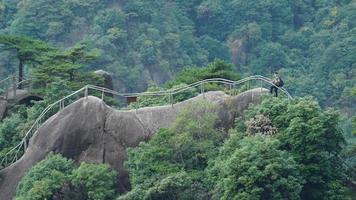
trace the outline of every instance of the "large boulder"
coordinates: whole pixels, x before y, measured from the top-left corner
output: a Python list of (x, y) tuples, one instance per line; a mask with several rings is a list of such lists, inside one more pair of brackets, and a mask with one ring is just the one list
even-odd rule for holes
[(91, 96), (78, 100), (47, 120), (30, 140), (29, 147), (22, 158), (15, 163), (0, 172), (1, 181), (0, 184), (0, 190), (1, 200), (7, 200), (14, 197), (17, 185), (21, 179), (32, 166), (43, 159), (50, 152), (60, 153), (64, 156), (73, 159), (78, 162), (103, 163), (108, 163), (119, 172), (119, 183), (121, 184), (118, 189), (123, 192), (129, 189), (129, 184), (128, 173), (125, 169), (123, 164), (127, 157), (127, 148), (136, 146), (142, 141), (148, 140), (155, 132), (158, 128), (169, 127), (175, 120), (179, 112), (189, 104), (200, 99), (204, 99), (212, 103), (217, 105), (220, 121), (222, 121), (222, 126), (228, 128), (232, 126), (236, 116), (241, 114), (251, 103), (260, 103), (261, 95), (267, 90), (263, 89), (255, 89), (243, 93), (237, 96), (231, 97), (222, 92), (208, 92), (183, 102), (173, 105), (145, 108), (127, 111), (118, 111), (108, 106), (99, 99)]
[(94, 73), (103, 77), (104, 79), (104, 83), (103, 87), (113, 90), (114, 88), (112, 76), (113, 75), (108, 72), (103, 70), (98, 70), (94, 72)]

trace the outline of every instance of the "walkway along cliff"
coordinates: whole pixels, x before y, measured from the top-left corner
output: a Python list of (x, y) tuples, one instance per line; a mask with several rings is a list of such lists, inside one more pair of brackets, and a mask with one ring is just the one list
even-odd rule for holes
[[(123, 164), (127, 157), (126, 151), (128, 147), (133, 147), (138, 146), (139, 142), (148, 140), (155, 132), (158, 128), (169, 127), (174, 121), (180, 111), (193, 102), (202, 99), (217, 105), (218, 109), (218, 115), (221, 122), (220, 126), (227, 128), (231, 127), (236, 116), (242, 115), (243, 111), (252, 103), (255, 104), (260, 102), (262, 94), (269, 91), (262, 88), (256, 88), (245, 92), (235, 96), (228, 95), (220, 91), (210, 92), (206, 92), (188, 100), (171, 105), (155, 107), (150, 107), (127, 111), (120, 111), (107, 106), (100, 98), (89, 96), (86, 88), (84, 97), (69, 105), (67, 107), (61, 106), (61, 110), (35, 129), (31, 138), (27, 145), (26, 138), (19, 146), (25, 149), (24, 155), (18, 159), (14, 159), (14, 163), (0, 171), (0, 188), (1, 200), (11, 199), (15, 194), (17, 185), (21, 179), (30, 168), (45, 157), (50, 152), (60, 153), (64, 156), (75, 160), (78, 162), (101, 163), (107, 163), (119, 172), (119, 191), (126, 191), (129, 187), (128, 172), (124, 169)], [(103, 90), (103, 94), (107, 92), (107, 90)]]

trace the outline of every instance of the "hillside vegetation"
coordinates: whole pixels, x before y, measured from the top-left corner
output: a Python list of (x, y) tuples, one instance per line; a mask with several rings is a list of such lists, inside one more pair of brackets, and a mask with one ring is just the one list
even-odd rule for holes
[[(12, 105), (8, 108), (7, 117), (0, 122), (0, 157), (19, 142), (38, 116), (46, 107), (60, 98), (88, 84), (104, 86), (104, 78), (92, 72), (101, 68), (113, 74), (115, 90), (125, 92), (168, 90), (209, 78), (218, 77), (235, 80), (251, 75), (260, 74), (268, 77), (277, 71), (281, 74), (287, 89), (296, 99), (292, 101), (282, 98), (266, 97), (260, 105), (249, 108), (243, 117), (236, 119), (235, 126), (229, 130), (219, 128), (214, 106), (202, 101), (183, 111), (172, 127), (158, 130), (150, 141), (142, 142), (138, 147), (129, 149), (125, 166), (130, 174), (131, 190), (124, 193), (118, 192), (118, 174), (107, 165), (82, 163), (54, 154), (32, 167), (17, 187), (16, 199), (36, 200), (45, 199), (89, 199), (98, 200), (115, 199), (119, 200), (136, 199), (299, 199), (307, 200), (332, 199), (350, 199), (355, 196), (356, 164), (356, 106), (356, 0), (178, 0), (174, 1), (158, 0), (0, 0), (0, 75), (1, 79), (13, 74), (32, 78), (34, 91), (45, 99), (30, 105)], [(168, 104), (169, 98), (139, 96), (136, 103), (128, 105), (127, 109)], [(198, 94), (199, 90), (188, 90), (174, 98), (176, 102), (185, 100)], [(106, 96), (106, 103), (122, 108), (125, 103)], [(210, 83), (205, 90), (224, 90), (224, 88)], [(240, 92), (248, 89), (242, 87), (235, 92)]]
[[(95, 61), (86, 66), (87, 69), (106, 69), (114, 74), (116, 81), (116, 87), (127, 91), (142, 90), (153, 83), (161, 83), (167, 81), (183, 68), (194, 65), (203, 66), (217, 58), (232, 62), (240, 73), (269, 75), (278, 69), (286, 78), (290, 90), (296, 95), (312, 95), (317, 97), (323, 106), (340, 106), (349, 114), (353, 113), (352, 103), (355, 103), (355, 97), (351, 98), (351, 89), (355, 84), (355, 78), (356, 18), (356, 2), (351, 0), (313, 0), (301, 1), (279, 0), (275, 1), (263, 0), (250, 1), (240, 0), (183, 0), (173, 1), (157, 0), (151, 1), (133, 0), (0, 0), (0, 33), (7, 34), (24, 35), (45, 41), (60, 49), (66, 49), (78, 43), (85, 43), (89, 50), (94, 50), (97, 56)], [(2, 69), (2, 75), (10, 74), (16, 69), (11, 52), (1, 52), (2, 65), (7, 67)]]

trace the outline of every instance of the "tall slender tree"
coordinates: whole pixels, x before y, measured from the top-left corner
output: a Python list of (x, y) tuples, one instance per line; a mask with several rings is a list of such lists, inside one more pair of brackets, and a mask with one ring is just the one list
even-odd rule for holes
[(47, 44), (47, 43), (24, 36), (16, 36), (4, 35), (0, 35), (0, 48), (2, 48), (2, 50), (11, 50), (16, 52), (16, 56), (19, 62), (18, 67), (18, 71), (19, 81), (22, 81), (24, 76), (24, 67), (26, 64), (30, 64), (33, 66), (37, 64), (40, 64), (42, 59), (44, 55), (51, 51), (54, 51), (55, 49)]

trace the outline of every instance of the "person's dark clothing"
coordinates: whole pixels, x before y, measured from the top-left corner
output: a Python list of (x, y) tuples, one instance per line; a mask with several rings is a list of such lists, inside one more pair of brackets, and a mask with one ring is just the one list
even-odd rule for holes
[(278, 95), (278, 88), (277, 87), (273, 85), (272, 87), (271, 85), (270, 92), (272, 95), (273, 93), (273, 89), (275, 92), (275, 97), (279, 96)]
[(282, 79), (277, 75), (279, 74), (275, 74), (274, 76), (274, 80), (273, 78), (272, 83), (275, 85), (272, 85), (270, 89), (270, 93), (273, 94), (273, 90), (275, 93), (275, 97), (279, 96), (278, 95), (278, 88), (276, 87), (283, 87), (284, 83)]

